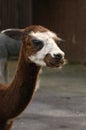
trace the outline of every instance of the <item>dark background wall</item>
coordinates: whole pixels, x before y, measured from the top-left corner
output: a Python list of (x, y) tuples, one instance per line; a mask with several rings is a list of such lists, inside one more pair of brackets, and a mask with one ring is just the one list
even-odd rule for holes
[(32, 22), (31, 20), (32, 20), (31, 16), (32, 18), (31, 13), (32, 8), (31, 4), (31, 0), (23, 0), (25, 1), (17, 0), (0, 0), (0, 30), (7, 28), (17, 27), (22, 28), (23, 28), (33, 23)]
[(78, 63), (85, 63), (86, 61), (86, 2), (85, 0), (81, 1), (83, 0), (23, 0), (25, 1), (17, 0), (0, 0), (0, 30), (7, 28), (17, 27), (22, 28), (32, 24), (39, 24), (49, 28), (50, 29), (54, 31), (61, 37), (66, 41), (63, 44), (62, 42), (61, 48), (66, 52), (66, 56), (70, 62)]

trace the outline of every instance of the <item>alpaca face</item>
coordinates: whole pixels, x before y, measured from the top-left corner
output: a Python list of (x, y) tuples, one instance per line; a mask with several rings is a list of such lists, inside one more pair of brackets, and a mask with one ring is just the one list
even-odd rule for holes
[(30, 26), (24, 29), (8, 29), (2, 32), (3, 33), (4, 33), (12, 38), (13, 38), (17, 40), (22, 40), (23, 42), (23, 50), (26, 61), (30, 61), (40, 66), (58, 67), (61, 67), (64, 63), (64, 53), (58, 46), (56, 42), (57, 41), (61, 41), (61, 39), (54, 33), (46, 28), (45, 28), (41, 26), (37, 26), (34, 25)]
[(56, 34), (48, 30), (49, 31), (43, 32), (38, 32), (40, 31), (36, 32), (33, 32), (33, 31), (29, 34), (32, 38), (31, 43), (34, 49), (35, 51), (36, 49), (36, 52), (31, 54), (31, 55), (28, 56), (28, 60), (29, 59), (36, 64), (42, 66), (57, 67), (62, 66), (64, 63), (64, 53), (58, 46), (56, 42), (56, 41), (60, 41), (61, 40), (60, 38), (56, 36)]

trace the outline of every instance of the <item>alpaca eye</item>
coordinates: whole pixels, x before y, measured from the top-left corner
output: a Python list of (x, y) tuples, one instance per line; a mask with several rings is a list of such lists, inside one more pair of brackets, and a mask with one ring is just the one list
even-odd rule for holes
[(34, 47), (38, 50), (42, 49), (43, 45), (43, 42), (41, 40), (33, 39), (31, 41), (33, 47)]

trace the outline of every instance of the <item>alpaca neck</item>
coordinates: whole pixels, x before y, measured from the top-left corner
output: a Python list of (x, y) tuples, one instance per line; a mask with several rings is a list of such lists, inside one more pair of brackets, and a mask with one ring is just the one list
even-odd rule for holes
[(12, 121), (8, 122), (0, 121), (0, 130), (11, 130), (12, 126), (13, 121), (12, 123)]
[(26, 107), (30, 101), (33, 95), (34, 89), (35, 91), (35, 86), (37, 78), (38, 73), (40, 69), (41, 68), (33, 63), (26, 63), (24, 58), (22, 50), (21, 51), (18, 64), (16, 73), (14, 78), (7, 91), (3, 102), (5, 102), (1, 105), (5, 108), (6, 106), (6, 109), (4, 114), (8, 120), (9, 119), (10, 119), (15, 117), (19, 115)]
[(20, 57), (19, 61), (15, 77), (11, 85), (11, 88), (13, 93), (13, 95), (15, 90), (15, 94), (14, 97), (17, 103), (15, 111), (16, 116), (22, 112), (28, 104), (30, 101), (33, 95), (33, 93), (35, 89), (37, 77), (38, 73), (40, 69), (40, 67), (33, 63), (28, 63), (30, 62), (26, 63), (25, 61), (22, 50), (21, 51)]

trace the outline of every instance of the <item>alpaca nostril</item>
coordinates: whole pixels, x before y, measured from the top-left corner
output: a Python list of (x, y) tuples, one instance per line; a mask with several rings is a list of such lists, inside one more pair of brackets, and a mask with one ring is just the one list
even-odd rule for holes
[(54, 54), (54, 56), (57, 60), (61, 60), (62, 59), (62, 55), (60, 53), (58, 54)]

